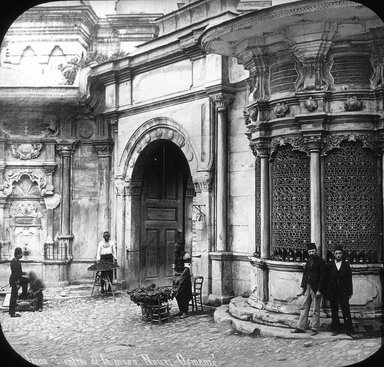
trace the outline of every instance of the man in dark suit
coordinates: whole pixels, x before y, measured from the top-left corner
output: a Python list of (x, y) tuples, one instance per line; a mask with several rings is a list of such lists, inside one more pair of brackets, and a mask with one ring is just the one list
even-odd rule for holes
[(317, 248), (315, 243), (311, 243), (306, 246), (309, 256), (305, 266), (301, 284), (302, 292), (298, 296), (304, 295), (303, 303), (300, 309), (300, 316), (297, 328), (291, 331), (293, 333), (304, 333), (308, 326), (308, 316), (312, 301), (313, 303), (313, 312), (311, 326), (312, 333), (310, 334), (313, 336), (318, 334), (318, 329), (320, 325), (320, 311), (321, 297), (324, 292), (324, 290), (326, 283), (326, 265), (323, 259), (317, 255)]
[(17, 247), (14, 252), (14, 257), (10, 263), (11, 273), (9, 280), (9, 283), (11, 287), (11, 295), (9, 309), (9, 313), (11, 317), (19, 317), (20, 314), (15, 313), (16, 307), (16, 303), (18, 296), (18, 291), (21, 285), (22, 289), (21, 297), (26, 298), (28, 284), (28, 280), (21, 277), (25, 274), (22, 270), (22, 266), (19, 260), (21, 259), (22, 255), (22, 249), (19, 247)]
[(349, 300), (353, 294), (352, 273), (349, 263), (343, 260), (343, 251), (341, 246), (335, 246), (333, 254), (334, 254), (334, 260), (328, 262), (327, 267), (327, 280), (326, 295), (330, 302), (332, 317), (332, 321), (331, 325), (332, 335), (336, 335), (340, 333), (339, 304), (342, 312), (345, 328), (347, 335), (353, 337), (353, 328), (350, 311)]

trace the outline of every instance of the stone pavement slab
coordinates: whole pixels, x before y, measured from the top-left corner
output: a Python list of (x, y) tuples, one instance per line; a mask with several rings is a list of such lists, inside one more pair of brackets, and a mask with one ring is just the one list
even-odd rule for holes
[[(229, 324), (215, 324), (212, 313), (193, 315), (185, 319), (172, 316), (169, 322), (159, 325), (142, 321), (140, 308), (132, 302), (126, 292), (121, 292), (114, 301), (112, 297), (86, 295), (77, 297), (50, 298), (42, 312), (23, 312), (21, 318), (10, 318), (6, 311), (0, 312), (0, 323), (5, 337), (15, 351), (22, 357), (38, 366), (165, 366), (185, 366), (202, 365), (235, 367), (240, 366), (274, 367), (281, 366), (308, 367), (348, 366), (365, 359), (374, 354), (381, 346), (381, 338), (374, 338), (361, 340), (305, 339), (286, 339), (256, 335), (245, 335), (233, 329)], [(174, 315), (178, 310), (174, 301), (170, 312)], [(346, 344), (338, 345), (341, 341)]]

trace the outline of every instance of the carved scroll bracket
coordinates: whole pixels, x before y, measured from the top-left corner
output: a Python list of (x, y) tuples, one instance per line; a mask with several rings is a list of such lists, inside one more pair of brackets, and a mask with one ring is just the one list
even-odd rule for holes
[(262, 61), (260, 57), (252, 59), (252, 66), (250, 66), (250, 76), (248, 80), (248, 83), (250, 87), (250, 93), (248, 98), (250, 103), (257, 101), (263, 101), (268, 100), (270, 95), (269, 76), (269, 66)]
[(319, 90), (330, 90), (333, 84), (333, 80), (332, 76), (330, 72), (333, 62), (333, 58), (311, 58), (300, 61), (298, 60), (295, 66), (299, 76), (295, 84), (296, 91)]

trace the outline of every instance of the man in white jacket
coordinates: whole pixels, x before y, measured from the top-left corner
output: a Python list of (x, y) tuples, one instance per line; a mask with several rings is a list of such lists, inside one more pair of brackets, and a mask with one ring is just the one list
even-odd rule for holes
[[(107, 230), (103, 234), (103, 240), (99, 242), (96, 257), (96, 261), (99, 262), (116, 263), (117, 259), (116, 252), (116, 247), (115, 242), (110, 240), (110, 234)], [(100, 292), (104, 294), (104, 286), (105, 282), (104, 279), (108, 276), (112, 284), (113, 277), (113, 269), (108, 271), (101, 271), (101, 288)], [(111, 291), (110, 286), (108, 288), (109, 293)]]

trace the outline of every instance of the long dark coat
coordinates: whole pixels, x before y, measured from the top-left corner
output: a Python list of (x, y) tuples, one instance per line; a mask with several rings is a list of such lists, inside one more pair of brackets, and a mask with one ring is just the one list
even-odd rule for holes
[(23, 274), (21, 262), (17, 258), (13, 258), (11, 261), (10, 266), (11, 270), (11, 274), (9, 279), (9, 283), (11, 287), (14, 287), (16, 283), (17, 282), (21, 282), (21, 278)]
[(353, 292), (352, 275), (351, 269), (349, 263), (343, 260), (341, 264), (340, 270), (338, 271), (334, 260), (327, 263), (327, 280), (326, 295), (328, 299), (335, 298), (338, 294), (347, 297), (352, 296)]
[(317, 293), (318, 289), (321, 293), (324, 293), (326, 284), (326, 265), (323, 259), (317, 256), (313, 259), (313, 264), (310, 258), (307, 260), (302, 279), (301, 286), (305, 291), (308, 283), (310, 284), (313, 291)]

